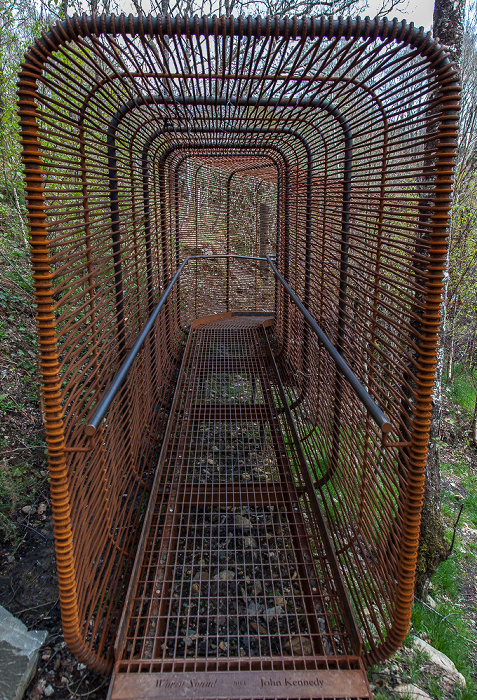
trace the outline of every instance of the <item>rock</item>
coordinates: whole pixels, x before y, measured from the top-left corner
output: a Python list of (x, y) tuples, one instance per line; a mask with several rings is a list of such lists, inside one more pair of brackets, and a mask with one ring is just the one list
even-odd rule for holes
[(273, 619), (273, 618), (283, 614), (284, 612), (283, 608), (278, 605), (267, 609), (263, 616), (267, 619), (269, 620)]
[(284, 645), (284, 649), (293, 654), (302, 655), (312, 655), (313, 653), (312, 645), (310, 639), (307, 637), (297, 637), (292, 637), (291, 644), (288, 640)]
[(251, 616), (257, 615), (261, 615), (264, 609), (264, 605), (258, 604), (252, 601), (247, 607), (247, 614)]
[(214, 575), (214, 580), (218, 580), (222, 581), (233, 580), (235, 579), (235, 575), (233, 571), (227, 570), (223, 570), (218, 574)]
[(190, 630), (191, 635), (187, 637), (186, 642), (186, 646), (188, 647), (192, 646), (195, 641), (198, 637), (198, 635), (196, 631)]
[(47, 631), (28, 631), (25, 625), (0, 605), (0, 696), (1, 700), (21, 700), (27, 687), (35, 672), (38, 659), (38, 651), (48, 635)]
[(411, 700), (432, 700), (431, 696), (430, 696), (424, 691), (418, 687), (412, 684), (401, 684), (397, 686), (393, 689), (395, 694), (400, 695), (410, 699)]
[(193, 578), (194, 583), (195, 582), (199, 581), (203, 582), (207, 582), (209, 579), (209, 573), (206, 569), (205, 571), (200, 571), (195, 574)]
[(50, 685), (47, 685), (43, 691), (43, 693), (46, 697), (50, 697), (53, 696), (55, 692), (54, 688)]
[(437, 604), (435, 600), (429, 595), (428, 594), (426, 602), (429, 606), (430, 607), (434, 610), (437, 608)]
[(466, 681), (464, 677), (457, 669), (451, 659), (418, 637), (414, 636), (413, 638), (414, 646), (422, 651), (429, 656), (430, 661), (441, 668), (453, 677), (460, 686), (464, 688), (466, 687)]
[(244, 532), (245, 531), (249, 531), (251, 526), (250, 520), (247, 518), (236, 513), (234, 521), (236, 526), (242, 528)]

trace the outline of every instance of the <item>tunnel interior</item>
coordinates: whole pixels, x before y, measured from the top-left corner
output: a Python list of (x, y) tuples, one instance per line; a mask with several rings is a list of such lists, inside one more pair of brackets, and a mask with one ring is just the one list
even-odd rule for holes
[[(140, 18), (110, 16), (69, 18), (43, 35), (27, 54), (18, 86), (38, 316), (39, 343), (64, 635), (71, 649), (90, 667), (130, 678), (145, 674), (262, 671), (299, 674), (301, 693), (309, 673), (322, 669), (347, 674), (387, 656), (401, 644), (409, 625), (433, 381), (457, 115), (455, 72), (445, 52), (430, 35), (403, 22), (314, 18)], [(354, 697), (370, 697), (364, 679), (356, 687)], [(99, 418), (98, 409), (112, 387), (115, 392)], [(246, 697), (272, 697), (269, 690), (253, 690)], [(269, 557), (255, 562), (254, 548)], [(324, 697), (342, 697), (335, 686)], [(172, 686), (159, 697), (176, 697)]]

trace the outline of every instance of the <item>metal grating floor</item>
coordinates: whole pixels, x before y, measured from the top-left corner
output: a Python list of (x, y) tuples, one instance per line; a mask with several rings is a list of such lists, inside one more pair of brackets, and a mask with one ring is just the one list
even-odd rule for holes
[(349, 636), (349, 616), (344, 608), (320, 528), (307, 495), (307, 485), (301, 475), (299, 453), (289, 415), (282, 407), (280, 382), (268, 343), (262, 317), (227, 315), (194, 323), (189, 335), (155, 485), (116, 646), (117, 660), (109, 698), (331, 698), (371, 698), (363, 667)]

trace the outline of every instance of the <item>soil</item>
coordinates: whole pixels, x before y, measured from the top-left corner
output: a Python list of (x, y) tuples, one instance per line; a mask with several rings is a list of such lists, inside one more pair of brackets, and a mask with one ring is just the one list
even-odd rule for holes
[[(36, 674), (25, 696), (31, 700), (50, 696), (55, 698), (76, 698), (88, 696), (92, 700), (98, 700), (106, 697), (108, 680), (90, 671), (75, 659), (66, 647), (62, 634), (57, 581), (53, 532), (51, 515), (44, 516), (44, 522), (36, 512), (30, 519), (30, 528), (21, 545), (13, 557), (4, 551), (3, 555), (7, 560), (0, 575), (0, 604), (24, 622), (29, 629), (48, 630), (48, 636), (41, 650)], [(41, 494), (40, 504), (45, 502)]]

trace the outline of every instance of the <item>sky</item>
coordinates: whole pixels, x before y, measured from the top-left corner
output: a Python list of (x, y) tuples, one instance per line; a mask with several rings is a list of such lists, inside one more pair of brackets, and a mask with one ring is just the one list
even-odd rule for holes
[[(400, 20), (404, 19), (408, 21), (413, 21), (417, 27), (423, 26), (427, 30), (431, 29), (434, 0), (404, 0), (400, 6), (388, 14), (389, 19), (396, 17)], [(374, 17), (376, 13), (383, 3), (383, 0), (368, 0), (369, 9), (359, 13), (363, 17), (367, 15)], [(130, 12), (135, 13), (132, 0), (118, 0), (119, 7), (126, 13)], [(150, 5), (150, 0), (142, 0), (142, 5), (147, 12)]]
[[(405, 19), (410, 22), (412, 20), (417, 27), (423, 26), (426, 29), (430, 29), (432, 22), (434, 0), (408, 0), (407, 4), (403, 4), (403, 8), (399, 8), (388, 15), (390, 19), (396, 17), (400, 20)], [(381, 6), (380, 0), (369, 0), (369, 10), (367, 13), (371, 18), (375, 13), (377, 8)]]

